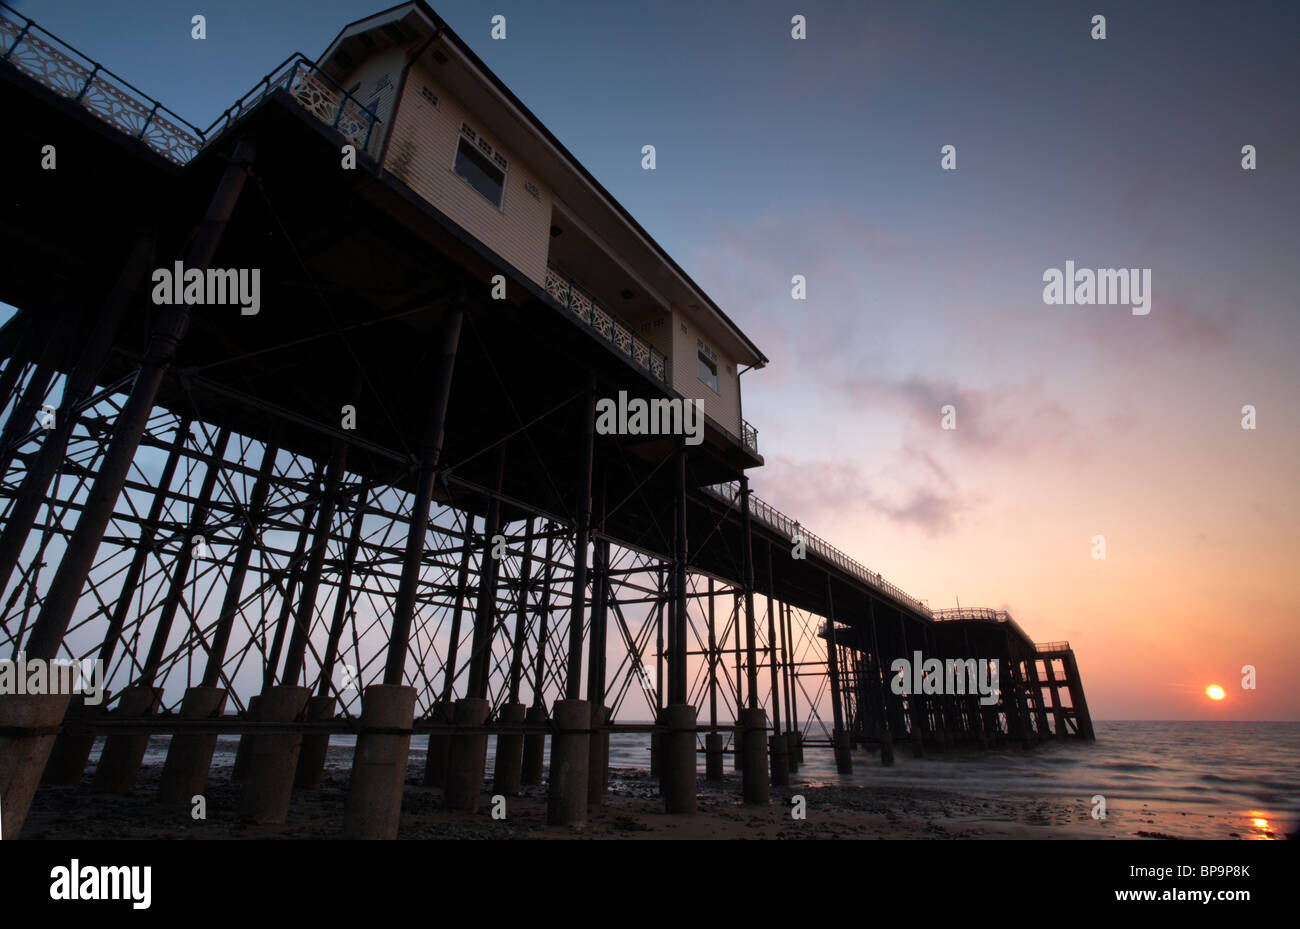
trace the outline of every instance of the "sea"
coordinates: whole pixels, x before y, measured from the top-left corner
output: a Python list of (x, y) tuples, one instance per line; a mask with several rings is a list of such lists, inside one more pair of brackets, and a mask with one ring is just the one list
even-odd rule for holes
[[(955, 750), (913, 757), (909, 744), (897, 745), (894, 765), (882, 765), (877, 754), (856, 750), (853, 774), (837, 774), (829, 747), (809, 746), (791, 785), (934, 790), (970, 797), (1050, 800), (1095, 811), (1101, 797), (1109, 814), (1123, 811), (1130, 821), (1150, 822), (1152, 837), (1274, 839), (1294, 837), (1300, 829), (1300, 722), (1094, 721), (1096, 741), (1047, 742), (1029, 751), (1014, 747), (989, 751)], [(649, 733), (612, 733), (610, 751), (610, 768), (649, 770)], [(345, 771), (356, 737), (337, 734), (331, 738), (330, 766)], [(216, 765), (232, 764), (238, 738), (221, 737), (214, 760)], [(413, 738), (409, 770), (423, 771), (426, 739)], [(146, 761), (161, 765), (166, 755), (167, 737), (152, 738)], [(488, 775), (495, 749), (489, 740)]]

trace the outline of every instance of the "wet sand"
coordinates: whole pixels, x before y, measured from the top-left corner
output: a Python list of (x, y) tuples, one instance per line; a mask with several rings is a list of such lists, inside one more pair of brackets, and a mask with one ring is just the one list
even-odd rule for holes
[[(442, 809), (442, 790), (417, 784), (419, 769), (408, 773), (400, 834), (401, 839), (474, 838), (806, 839), (1171, 838), (1189, 834), (1170, 825), (1177, 813), (1113, 815), (1102, 821), (1091, 818), (1086, 800), (1071, 801), (1056, 797), (981, 797), (925, 788), (811, 786), (772, 789), (772, 802), (764, 808), (741, 804), (739, 775), (731, 771), (720, 785), (700, 781), (698, 815), (666, 815), (655, 779), (643, 770), (613, 768), (606, 805), (592, 810), (583, 828), (547, 826), (545, 787), (526, 787), (521, 797), (507, 798), (505, 819), (493, 819), (488, 782), (477, 813), (450, 813)], [(153, 801), (162, 765), (143, 766), (136, 790), (129, 796), (94, 795), (90, 790), (90, 774), (76, 787), (41, 787), (22, 833), (25, 839), (133, 838), (180, 839), (340, 839), (347, 773), (331, 764), (320, 791), (296, 791), (284, 826), (262, 826), (240, 823), (236, 814), (238, 790), (230, 781), (230, 765), (218, 763), (208, 784), (206, 820), (194, 820), (188, 810), (170, 810)], [(795, 796), (804, 797), (806, 818), (794, 819)]]

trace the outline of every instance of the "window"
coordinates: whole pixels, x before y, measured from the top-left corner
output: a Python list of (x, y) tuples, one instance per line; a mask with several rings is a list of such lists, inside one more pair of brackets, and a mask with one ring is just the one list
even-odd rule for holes
[(486, 152), (482, 150), (463, 134), (459, 139), (453, 171), (498, 208), (502, 209), (507, 163), (498, 153), (494, 161), (488, 146)]
[(702, 349), (697, 355), (698, 363), (698, 375), (700, 379), (710, 386), (715, 393), (719, 392), (719, 384), (717, 363), (707, 357)]
[(715, 393), (719, 393), (718, 366), (718, 354), (701, 340), (697, 338), (698, 360), (698, 375), (700, 379), (710, 386)]

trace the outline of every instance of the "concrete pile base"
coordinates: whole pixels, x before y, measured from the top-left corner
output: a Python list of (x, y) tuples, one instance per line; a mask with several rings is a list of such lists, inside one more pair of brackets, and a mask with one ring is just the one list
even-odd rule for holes
[[(524, 735), (520, 733), (499, 733), (496, 739), (496, 746), (493, 781), (493, 793), (511, 796), (520, 794), (524, 753)], [(498, 714), (498, 721), (502, 726), (522, 724), (525, 720), (526, 708), (522, 703), (508, 703), (502, 706)]]
[(745, 709), (740, 712), (740, 723), (744, 731), (742, 748), (743, 756), (742, 781), (744, 802), (751, 804), (766, 804), (770, 798), (770, 787), (768, 775), (766, 735), (766, 713), (761, 709)]
[[(313, 790), (320, 789), (322, 782), (330, 738), (328, 733), (310, 733), (303, 736), (294, 783), (295, 788)], [(333, 719), (336, 711), (336, 701), (334, 697), (317, 695), (309, 698), (306, 709), (306, 720), (310, 722), (321, 722)]]
[(10, 694), (0, 699), (0, 809), (3, 813), (3, 839), (16, 839), (20, 834), (32, 800), (69, 704), (69, 694), (25, 695)]
[(713, 782), (723, 781), (724, 777), (724, 736), (720, 733), (712, 732), (707, 734), (705, 739), (706, 749), (706, 780)]
[(395, 685), (370, 685), (363, 693), (361, 722), (362, 730), (357, 739), (345, 808), (343, 834), (346, 839), (392, 839), (397, 838), (416, 698), (415, 687)]
[[(525, 785), (538, 785), (542, 784), (545, 768), (546, 733), (531, 733), (525, 736), (521, 783)], [(525, 722), (530, 725), (543, 726), (548, 723), (549, 718), (545, 707), (540, 705), (529, 706), (525, 716)]]
[(587, 813), (591, 710), (586, 700), (559, 700), (554, 705), (547, 818), (550, 825), (586, 825)]
[(843, 730), (835, 730), (832, 735), (833, 747), (837, 770), (841, 774), (852, 774), (852, 761), (848, 733)]
[[(93, 788), (96, 793), (128, 794), (133, 788), (150, 739), (148, 734), (136, 735), (120, 734), (107, 736), (94, 777)], [(120, 719), (150, 716), (156, 713), (161, 703), (161, 689), (153, 687), (132, 687), (122, 692), (116, 710), (110, 715)]]
[(663, 718), (668, 730), (664, 735), (664, 756), (661, 762), (661, 788), (667, 813), (688, 814), (696, 812), (697, 807), (696, 710), (692, 704), (674, 704), (665, 708)]
[(878, 730), (878, 740), (881, 752), (881, 761), (883, 765), (892, 765), (894, 762), (894, 751), (892, 741), (892, 736), (888, 729), (882, 726)]
[(789, 785), (790, 781), (788, 750), (788, 742), (785, 733), (778, 733), (768, 737), (770, 759), (771, 763), (771, 782), (773, 786), (783, 787)]
[[(72, 785), (80, 783), (85, 773), (85, 769), (96, 738), (93, 733), (72, 733), (65, 731), (57, 735), (40, 783), (54, 785)], [(84, 694), (72, 694), (65, 717), (65, 722), (82, 721), (90, 722), (106, 713), (104, 704), (109, 700), (111, 694), (105, 689), (98, 704), (91, 706), (85, 704)]]
[[(159, 803), (175, 806), (187, 806), (192, 803), (194, 796), (204, 794), (218, 737), (216, 733), (179, 733), (172, 736), (157, 795)], [(220, 717), (227, 701), (227, 692), (224, 688), (195, 686), (188, 689), (182, 700), (180, 715), (183, 719), (210, 719)]]
[[(240, 736), (236, 757), (231, 776), (232, 782), (242, 782), (245, 778), (252, 747), (256, 737), (256, 733), (248, 733)], [(250, 697), (245, 712), (245, 719), (252, 721), (258, 719), (258, 713), (260, 708), (261, 694)]]
[[(238, 807), (239, 816), (243, 821), (260, 824), (282, 824), (287, 816), (302, 738), (302, 733), (278, 732), (259, 732), (249, 746), (247, 766)], [(302, 719), (310, 694), (309, 688), (300, 686), (274, 686), (261, 693), (256, 719), (260, 722), (294, 722)]]
[[(450, 758), (451, 736), (446, 733), (431, 733), (428, 738), (426, 765), (423, 776), (423, 785), (435, 787), (444, 787)], [(453, 717), (453, 703), (439, 700), (434, 703), (429, 715), (431, 722), (451, 724)]]
[(446, 777), (444, 803), (445, 809), (471, 813), (477, 811), (484, 781), (488, 735), (482, 728), (486, 724), (490, 709), (489, 701), (479, 698), (463, 698), (455, 702), (453, 714), (453, 725), (481, 731), (455, 732), (451, 737), (450, 756)]

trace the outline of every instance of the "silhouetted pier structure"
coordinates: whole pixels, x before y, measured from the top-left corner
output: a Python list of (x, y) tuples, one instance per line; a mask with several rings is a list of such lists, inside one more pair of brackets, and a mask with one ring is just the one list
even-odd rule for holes
[[(961, 743), (985, 747), (1011, 741), (1030, 747), (1045, 739), (1072, 737), (1095, 738), (1074, 654), (1067, 641), (1035, 645), (1007, 612), (983, 608), (931, 611), (930, 622), (869, 624), (836, 622), (833, 645), (841, 682), (837, 689), (849, 744), (871, 744), (888, 760), (895, 742), (908, 741), (918, 755), (927, 747), (942, 750)], [(895, 660), (904, 659), (914, 665), (916, 653), (939, 661), (972, 659), (997, 663), (996, 680), (989, 674), (987, 695), (977, 691), (975, 666), (956, 666), (957, 687), (945, 679), (943, 692), (897, 693), (891, 682)], [(824, 624), (818, 634), (830, 643), (830, 628)], [(902, 678), (910, 683), (897, 689), (912, 690), (908, 666)]]
[[(853, 743), (913, 737), (919, 745), (1092, 733), (1072, 652), (1062, 643), (1038, 651), (1010, 620), (940, 615), (751, 495), (745, 471), (762, 465), (756, 431), (740, 416), (739, 373), (767, 360), (425, 4), (407, 3), (347, 27), (319, 61), (293, 56), (206, 130), (195, 126), (0, 4), (0, 97), (10, 130), (0, 160), (10, 191), (0, 209), (0, 299), (19, 309), (1, 333), (0, 654), (31, 659), (102, 659), (112, 694), (105, 709), (65, 695), (0, 696), (0, 776), (6, 837), (17, 835), (38, 782), (79, 783), (97, 734), (107, 737), (93, 783), (98, 792), (132, 791), (150, 735), (172, 735), (159, 799), (179, 805), (205, 790), (217, 734), (240, 734), (241, 815), (254, 822), (282, 822), (294, 791), (319, 787), (329, 734), (358, 735), (343, 828), (348, 836), (396, 836), (410, 739), (429, 741), (424, 783), (444, 788), (449, 809), (476, 810), (484, 783), (488, 735), (497, 735), (493, 791), (508, 794), (543, 780), (543, 740), (550, 741), (549, 820), (579, 824), (604, 795), (610, 732), (654, 714), (655, 763), (668, 811), (693, 812), (699, 749), (712, 779), (732, 752), (747, 802), (765, 802), (812, 743), (834, 744), (843, 769)], [(952, 700), (898, 701), (885, 686), (886, 658), (914, 649), (1007, 661), (1009, 686), (991, 711)], [(701, 444), (674, 435), (597, 435), (597, 398), (689, 399), (697, 375), (707, 393)], [(261, 306), (157, 304), (151, 273), (179, 262), (187, 269), (259, 269)], [(426, 141), (455, 151), (454, 167), (422, 157)], [(828, 689), (833, 719), (818, 716)]]

